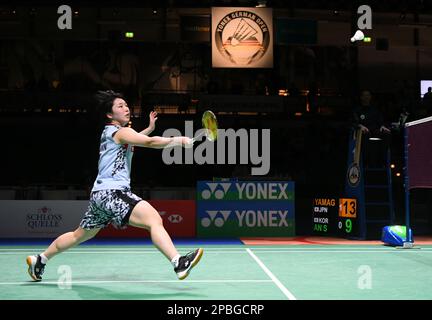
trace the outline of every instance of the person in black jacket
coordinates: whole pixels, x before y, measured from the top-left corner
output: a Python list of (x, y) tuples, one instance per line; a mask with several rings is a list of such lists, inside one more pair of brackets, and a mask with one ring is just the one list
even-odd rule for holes
[(360, 103), (354, 110), (352, 116), (352, 124), (354, 129), (360, 129), (363, 133), (363, 150), (364, 158), (367, 162), (367, 164), (372, 166), (379, 165), (383, 161), (384, 153), (390, 145), (391, 134), (391, 130), (384, 125), (384, 120), (381, 112), (372, 102), (372, 97), (371, 92), (367, 90), (362, 90), (360, 97)]

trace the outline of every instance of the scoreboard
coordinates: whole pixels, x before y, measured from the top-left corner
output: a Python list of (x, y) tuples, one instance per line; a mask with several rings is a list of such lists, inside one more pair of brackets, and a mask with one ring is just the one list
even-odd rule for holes
[(312, 210), (312, 230), (313, 234), (327, 236), (336, 236), (348, 238), (352, 237), (354, 238), (359, 236), (359, 222), (357, 208), (357, 200), (352, 198), (319, 197), (313, 199)]
[(349, 236), (351, 235), (358, 236), (358, 230), (357, 207), (357, 200), (348, 198), (340, 198), (339, 201), (338, 217), (337, 221), (338, 235), (345, 236)]

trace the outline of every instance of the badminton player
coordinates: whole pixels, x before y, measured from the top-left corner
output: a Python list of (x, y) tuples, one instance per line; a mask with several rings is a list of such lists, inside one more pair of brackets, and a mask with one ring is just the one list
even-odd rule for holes
[(127, 126), (130, 119), (130, 111), (122, 95), (112, 91), (98, 91), (96, 97), (107, 121), (101, 136), (100, 145), (100, 154), (98, 166), (98, 173), (91, 192), (88, 209), (76, 231), (66, 233), (56, 238), (45, 251), (37, 255), (28, 256), (26, 260), (28, 267), (28, 272), (34, 281), (41, 281), (43, 272), (48, 261), (58, 254), (81, 243), (94, 237), (101, 229), (107, 227), (110, 223), (122, 229), (128, 225), (147, 229), (150, 233), (153, 244), (162, 252), (171, 263), (177, 276), (181, 280), (186, 279), (191, 269), (199, 262), (204, 250), (200, 248), (180, 256), (163, 225), (160, 215), (150, 204), (131, 192), (130, 185), (131, 162), (133, 153), (133, 147), (163, 148), (173, 146), (182, 146), (188, 148), (193, 146), (193, 139), (186, 137), (170, 137), (148, 136), (154, 130), (157, 117), (156, 112), (150, 112), (150, 126), (139, 133)]

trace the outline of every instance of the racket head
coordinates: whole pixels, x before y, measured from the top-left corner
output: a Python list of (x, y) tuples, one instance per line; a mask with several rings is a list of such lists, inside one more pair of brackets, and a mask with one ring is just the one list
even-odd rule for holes
[(212, 111), (208, 110), (203, 113), (202, 120), (202, 124), (204, 129), (205, 128), (207, 139), (210, 141), (215, 141), (217, 140), (218, 132), (218, 124), (217, 119), (215, 115)]

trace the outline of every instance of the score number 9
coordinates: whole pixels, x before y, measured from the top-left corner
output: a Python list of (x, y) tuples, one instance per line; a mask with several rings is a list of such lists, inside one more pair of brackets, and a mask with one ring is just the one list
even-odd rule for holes
[(347, 233), (351, 233), (352, 229), (352, 220), (350, 219), (345, 220), (345, 223), (343, 224), (343, 222), (341, 221), (339, 221), (338, 226), (339, 229), (341, 229), (344, 227), (342, 226), (345, 224), (345, 232)]

